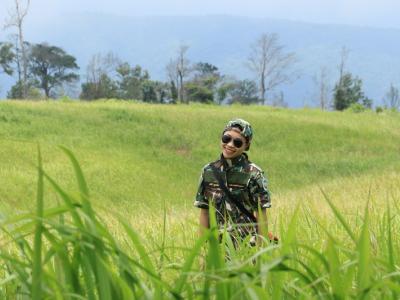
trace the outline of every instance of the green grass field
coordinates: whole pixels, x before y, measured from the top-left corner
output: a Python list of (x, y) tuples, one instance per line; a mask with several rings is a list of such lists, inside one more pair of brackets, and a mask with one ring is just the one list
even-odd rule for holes
[[(318, 299), (379, 298), (397, 299), (400, 295), (399, 245), (400, 179), (400, 115), (396, 113), (377, 113), (323, 112), (308, 109), (292, 110), (255, 106), (151, 105), (136, 103), (107, 101), (94, 103), (67, 102), (0, 102), (0, 219), (3, 225), (2, 259), (7, 263), (0, 275), (0, 297), (16, 298), (74, 299), (73, 293), (82, 295), (84, 299), (181, 298), (254, 299), (260, 298)], [(196, 248), (198, 211), (192, 206), (202, 166), (218, 157), (220, 134), (226, 122), (237, 116), (252, 122), (255, 134), (249, 154), (250, 159), (265, 170), (272, 193), (272, 208), (269, 212), (269, 228), (282, 238), (280, 245), (243, 250), (235, 253), (230, 261), (225, 261), (222, 246), (215, 242), (213, 230), (207, 235), (209, 250)], [(45, 212), (63, 216), (61, 223), (90, 234), (91, 238), (85, 243), (94, 243), (98, 249), (99, 261), (77, 263), (75, 276), (56, 278), (62, 288), (51, 282), (59, 271), (53, 245), (67, 250), (58, 259), (69, 262), (74, 271), (74, 240), (51, 221), (44, 221), (45, 226), (32, 214), (17, 220), (13, 217), (29, 212), (41, 211), (38, 197), (38, 144), (41, 149), (43, 170), (74, 199), (84, 195), (68, 156), (58, 146), (63, 145), (73, 152), (82, 169), (89, 188), (91, 205), (101, 220), (98, 232), (74, 219), (73, 207), (55, 213), (53, 207), (62, 207), (66, 200), (45, 177), (43, 188)], [(122, 276), (113, 255), (122, 251), (144, 267), (133, 273), (138, 280)], [(22, 236), (26, 248), (35, 239), (43, 238), (42, 249), (31, 247), (24, 258), (15, 248)], [(120, 222), (123, 218), (140, 237), (143, 243), (139, 243)], [(112, 276), (99, 276), (98, 264), (104, 265), (102, 270), (121, 278), (122, 283)], [(35, 263), (37, 253), (42, 253), (44, 261), (40, 269)], [(99, 220), (83, 208), (81, 214), (90, 220)], [(93, 279), (88, 279), (83, 275), (93, 264)], [(94, 236), (100, 236), (108, 241), (98, 245)], [(37, 278), (43, 278), (39, 289), (35, 283)], [(54, 240), (46, 235), (54, 232)], [(126, 239), (134, 241), (132, 247)]]

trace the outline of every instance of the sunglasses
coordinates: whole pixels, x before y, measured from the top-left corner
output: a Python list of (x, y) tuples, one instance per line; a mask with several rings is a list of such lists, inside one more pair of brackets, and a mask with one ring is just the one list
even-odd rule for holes
[(233, 144), (236, 148), (241, 148), (243, 145), (243, 140), (239, 138), (234, 138), (234, 140), (230, 135), (224, 134), (221, 139), (222, 143), (227, 144), (233, 139)]

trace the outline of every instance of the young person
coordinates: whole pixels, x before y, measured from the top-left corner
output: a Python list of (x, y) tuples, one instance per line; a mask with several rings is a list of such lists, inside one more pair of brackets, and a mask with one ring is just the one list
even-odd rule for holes
[(267, 181), (261, 168), (249, 161), (248, 156), (245, 152), (249, 150), (253, 135), (253, 131), (251, 126), (247, 121), (240, 119), (236, 119), (228, 122), (222, 133), (220, 146), (222, 151), (219, 159), (206, 165), (203, 169), (201, 174), (200, 181), (194, 205), (200, 209), (200, 229), (209, 228), (209, 212), (208, 208), (211, 203), (215, 207), (217, 224), (220, 230), (226, 228), (232, 239), (236, 242), (244, 239), (250, 235), (250, 241), (253, 245), (257, 234), (265, 236), (269, 233), (262, 231), (266, 227), (266, 223), (263, 224), (259, 221), (267, 222), (267, 218), (266, 209), (271, 207), (270, 193), (267, 186)]

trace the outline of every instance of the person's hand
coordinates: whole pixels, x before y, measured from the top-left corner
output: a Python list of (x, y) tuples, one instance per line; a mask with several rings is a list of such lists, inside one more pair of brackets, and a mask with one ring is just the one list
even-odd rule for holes
[(268, 232), (268, 239), (269, 239), (271, 243), (278, 244), (279, 242), (279, 238), (272, 233), (273, 232)]

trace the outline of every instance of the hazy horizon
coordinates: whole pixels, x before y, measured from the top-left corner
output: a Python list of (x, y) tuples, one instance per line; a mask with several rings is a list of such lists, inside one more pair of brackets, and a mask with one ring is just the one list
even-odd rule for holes
[[(158, 0), (149, 0), (145, 2), (122, 0), (116, 0), (112, 2), (88, 0), (84, 2), (76, 0), (65, 1), (43, 0), (31, 1), (29, 13), (26, 21), (33, 22), (51, 18), (67, 13), (100, 13), (129, 16), (159, 16), (224, 15), (269, 18), (324, 24), (337, 24), (361, 26), (380, 28), (389, 28), (400, 29), (400, 19), (397, 12), (400, 11), (400, 1), (390, 0), (372, 0), (367, 3), (361, 0), (327, 0), (323, 2), (315, 0), (283, 0), (278, 3), (267, 0), (249, 0), (244, 3), (239, 0), (221, 0), (217, 2), (210, 0), (197, 1), (173, 0), (166, 1)], [(4, 25), (9, 11), (13, 9), (14, 0), (0, 0), (0, 24)]]

